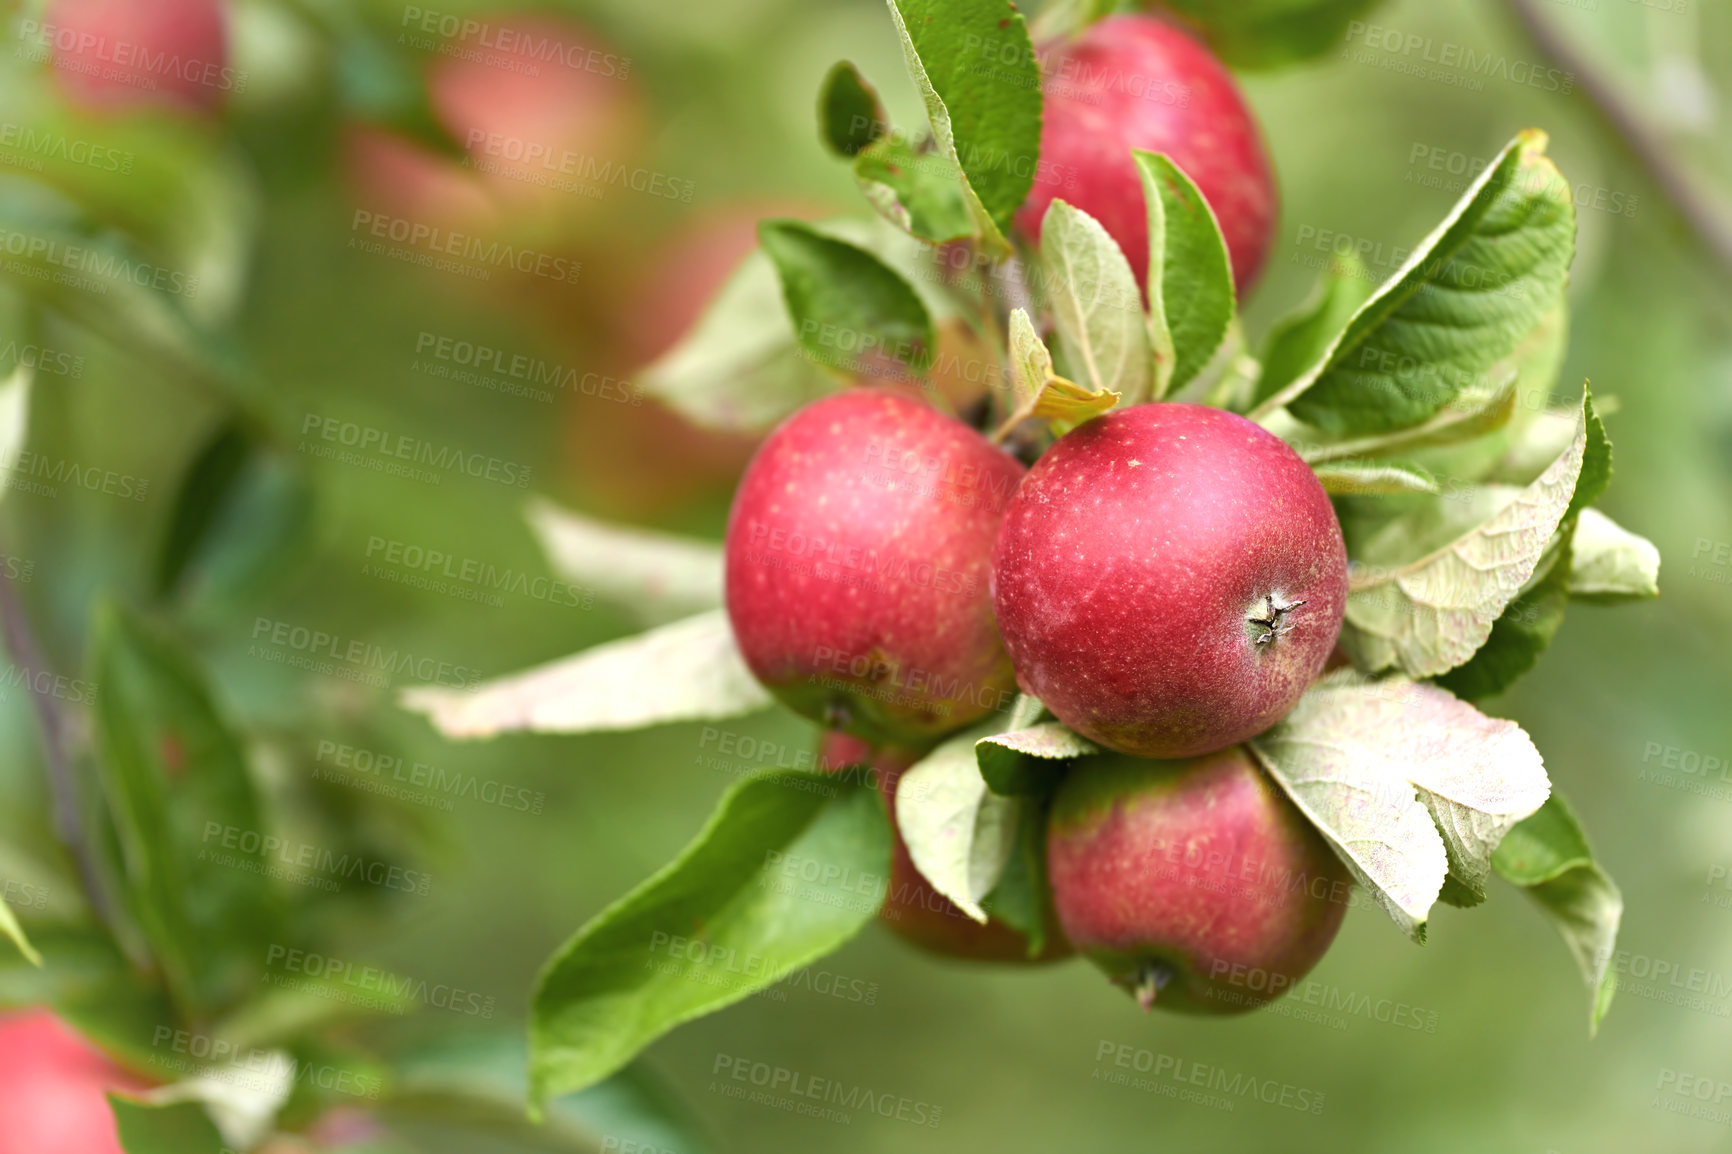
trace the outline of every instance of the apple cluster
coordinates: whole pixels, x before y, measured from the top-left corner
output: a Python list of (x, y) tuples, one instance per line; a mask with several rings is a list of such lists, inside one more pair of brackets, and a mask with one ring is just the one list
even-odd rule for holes
[[(913, 394), (880, 382), (812, 402), (769, 435), (746, 470), (733, 504), (726, 545), (726, 605), (746, 665), (779, 700), (825, 727), (825, 764), (873, 766), (887, 783), (944, 736), (1008, 712), (1020, 691), (1105, 752), (1076, 760), (1049, 803), (1045, 851), (1055, 927), (1039, 961), (1081, 950), (1145, 1005), (1227, 1014), (1261, 1004), (1313, 967), (1336, 935), (1351, 884), (1345, 866), (1241, 744), (1283, 718), (1332, 655), (1348, 594), (1346, 549), (1335, 511), (1316, 475), (1283, 441), (1250, 420), (1206, 404), (1133, 404), (1088, 421), (1059, 439), (1027, 469), (1012, 452)], [(1217, 215), (1240, 291), (1256, 277), (1273, 229), (1275, 190), (1258, 129), (1226, 70), (1186, 33), (1148, 16), (1120, 16), (1094, 25), (1048, 72), (1072, 79), (1046, 93), (1041, 155), (1071, 175), (1065, 197), (1098, 219), (1133, 261), (1147, 258), (1147, 217), (1131, 149), (1166, 152), (1191, 175)], [(948, 955), (1001, 960), (1027, 958), (1019, 935), (994, 921), (980, 926), (925, 886), (898, 836), (884, 920), (915, 943)], [(1054, 190), (1038, 188), (1015, 218), (1023, 237), (1036, 238)]]

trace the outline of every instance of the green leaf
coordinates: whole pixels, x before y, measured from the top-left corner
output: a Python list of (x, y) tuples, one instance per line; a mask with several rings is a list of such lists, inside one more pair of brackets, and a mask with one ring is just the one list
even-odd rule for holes
[(718, 543), (600, 521), (558, 506), (542, 497), (530, 499), (525, 514), (553, 569), (585, 593), (591, 590), (650, 621), (666, 621), (723, 605), (723, 553)]
[(1550, 791), (1538, 750), (1514, 722), (1490, 718), (1436, 687), (1397, 678), (1373, 683), (1350, 671), (1341, 671), (1314, 683), (1284, 721), (1249, 743), (1253, 752), (1397, 925), (1417, 939), (1447, 876), (1469, 892), (1482, 894), (1492, 854), (1507, 830), (1537, 809)]
[(1363, 495), (1412, 493), (1435, 494), (1440, 490), (1435, 479), (1426, 469), (1412, 463), (1392, 461), (1372, 462), (1339, 461), (1314, 466), (1314, 471), (1326, 492), (1337, 495)]
[(107, 1097), (114, 1115), (121, 1148), (128, 1154), (228, 1154), (223, 1138), (203, 1108), (195, 1103), (187, 1102), (157, 1106), (116, 1093), (109, 1093)]
[(976, 733), (966, 733), (950, 739), (904, 772), (896, 785), (896, 823), (916, 868), (932, 887), (981, 924), (988, 919), (979, 902), (998, 884), (1011, 855), (1020, 819), (1019, 802), (988, 791), (975, 757)]
[(1117, 392), (1127, 405), (1141, 403), (1150, 397), (1152, 360), (1142, 302), (1129, 264), (1119, 246), (1093, 217), (1061, 200), (1053, 200), (1042, 223), (1040, 245), (1042, 260), (1048, 273), (1050, 305), (1066, 359), (1078, 381), (1092, 393)]
[(876, 92), (851, 62), (843, 60), (832, 67), (821, 88), (818, 107), (821, 139), (830, 150), (843, 157), (854, 157), (881, 136), (887, 126), (887, 118)]
[[(1505, 371), (1491, 388), (1464, 391), (1444, 411), (1423, 423), (1408, 429), (1365, 437), (1318, 441), (1311, 429), (1276, 413), (1266, 424), (1291, 444), (1303, 459), (1316, 466), (1332, 462), (1381, 457), (1472, 440), (1505, 427), (1515, 413), (1518, 397), (1518, 375)], [(1549, 464), (1570, 442), (1567, 435), (1544, 464)], [(1543, 466), (1522, 483), (1529, 483), (1543, 470)], [(1574, 414), (1567, 431), (1574, 431)]]
[(711, 720), (741, 715), (769, 706), (773, 700), (751, 674), (737, 648), (725, 610), (717, 609), (586, 650), (573, 656), (468, 689), (428, 686), (406, 688), (399, 699), (405, 708), (425, 714), (449, 738), (482, 738), (513, 731), (567, 733), (627, 730), (676, 721)]
[(1476, 701), (1501, 694), (1534, 666), (1540, 654), (1549, 646), (1561, 626), (1567, 606), (1565, 576), (1571, 567), (1568, 554), (1560, 550), (1542, 569), (1543, 577), (1534, 582), (1504, 608), (1495, 621), (1487, 640), (1468, 661), (1434, 678), (1436, 683), (1466, 700)]
[(1266, 338), (1253, 403), (1260, 402), (1281, 391), (1322, 359), (1330, 345), (1373, 292), (1373, 280), (1354, 250), (1332, 256), (1329, 269), (1319, 281), (1311, 297), (1293, 313), (1277, 322)]
[(888, 0), (890, 13), (902, 43), (905, 65), (926, 108), (938, 152), (957, 168), (976, 234), (987, 251), (1006, 256), (1009, 250), (1002, 233), (1032, 187), (1039, 155), (1042, 103), (1040, 68), (1021, 13), (1010, 0)]
[(1492, 858), (1497, 874), (1526, 890), (1556, 926), (1576, 960), (1590, 994), (1590, 1033), (1595, 1032), (1610, 1006), (1616, 983), (1616, 973), (1610, 967), (1623, 907), (1621, 895), (1610, 877), (1596, 864), (1585, 837), (1571, 809), (1560, 795), (1554, 793), (1541, 809), (1511, 829)]
[(1569, 571), (1566, 586), (1570, 598), (1605, 603), (1657, 597), (1660, 554), (1652, 542), (1623, 528), (1595, 508), (1585, 508), (1580, 514), (1572, 540)]
[(1059, 933), (1051, 901), (1046, 865), (1047, 798), (1025, 800), (1020, 807), (1020, 818), (1013, 850), (998, 883), (981, 903), (992, 918), (1023, 934), (1028, 940), (1027, 957), (1037, 959), (1045, 950), (1049, 937)]
[(1590, 388), (1585, 384), (1581, 418), (1585, 440), (1581, 468), (1563, 519), (1567, 523), (1572, 521), (1585, 509), (1599, 499), (1608, 487), (1612, 474), (1612, 447), (1599, 414), (1595, 411)]
[(1379, 0), (1161, 0), (1161, 7), (1177, 15), (1196, 30), (1218, 56), (1234, 68), (1259, 69), (1280, 67), (1321, 56), (1337, 48), (1352, 23), (1375, 7)]
[(27, 960), (34, 966), (41, 967), (43, 963), (40, 953), (33, 947), (12, 910), (4, 901), (0, 901), (0, 934), (9, 939), (23, 956)]
[(1165, 155), (1132, 150), (1140, 176), (1147, 210), (1150, 251), (1148, 282), (1148, 324), (1155, 361), (1155, 376), (1150, 394), (1157, 400), (1188, 383), (1208, 364), (1224, 338), (1236, 312), (1235, 290), (1226, 246), (1212, 209), (1186, 174)]
[(901, 276), (864, 248), (825, 235), (801, 221), (783, 220), (759, 222), (760, 243), (780, 274), (784, 301), (800, 346), (815, 363), (850, 376), (874, 375), (892, 361), (920, 371), (928, 367), (937, 344), (933, 323), (922, 300)]
[[(1395, 666), (1415, 678), (1438, 675), (1467, 661), (1487, 640), (1504, 608), (1527, 586), (1548, 551), (1584, 472), (1590, 429), (1598, 422), (1586, 393), (1574, 440), (1541, 476), (1521, 491), (1470, 490), (1477, 503), (1469, 504), (1456, 495), (1396, 519), (1365, 544), (1352, 575), (1342, 640), (1358, 667), (1372, 673)], [(1455, 520), (1477, 512), (1485, 519), (1475, 527), (1426, 552), (1439, 527), (1453, 531)], [(1486, 517), (1481, 502), (1500, 502)]]
[(261, 443), (240, 419), (225, 421), (206, 442), (181, 479), (158, 554), (155, 576), (156, 595), (165, 596), (196, 582), (202, 592), (234, 594), (285, 565), (311, 523), (313, 498), (310, 484), (298, 462)]
[(1545, 135), (1525, 130), (1478, 179), (1443, 222), (1357, 312), (1320, 362), (1251, 411), (1256, 418), (1285, 403), (1294, 416), (1332, 435), (1360, 435), (1410, 427), (1431, 418), (1465, 389), (1485, 386), (1488, 370), (1512, 354), (1555, 302), (1573, 254), (1574, 216), (1571, 189), (1544, 154)]
[(742, 1000), (842, 945), (873, 917), (882, 899), (891, 853), (891, 827), (875, 790), (856, 781), (807, 771), (770, 771), (740, 781), (727, 792), (706, 827), (673, 862), (589, 922), (548, 961), (535, 989), (530, 1019), (532, 1103), (588, 1086), (623, 1066), (649, 1043), (679, 1024)]
[(1051, 353), (1036, 333), (1024, 309), (1012, 310), (1009, 328), (1014, 409), (995, 433), (995, 439), (1001, 439), (1023, 421), (1032, 418), (1044, 419), (1057, 432), (1061, 434), (1115, 407), (1122, 399), (1118, 392), (1094, 392), (1065, 378), (1053, 374)]
[(942, 243), (974, 236), (975, 226), (957, 172), (947, 159), (934, 152), (924, 151), (901, 136), (886, 135), (857, 155), (852, 171), (863, 195), (883, 217), (910, 235), (930, 243)]
[(1049, 794), (1074, 759), (1100, 753), (1101, 748), (1056, 720), (982, 737), (974, 745), (979, 774), (994, 793), (1008, 796)]
[(9, 951), (0, 951), (0, 1009), (15, 1009), (44, 1004), (89, 1039), (135, 1068), (147, 1069), (159, 1052), (155, 1043), (157, 1029), (177, 1016), (157, 977), (144, 973), (121, 952), (108, 932), (86, 925), (42, 923), (33, 928), (32, 941), (44, 961), (40, 967)]
[(180, 1006), (194, 1012), (211, 1009), (251, 990), (276, 922), (261, 843), (264, 830), (243, 746), (221, 714), (196, 663), (175, 644), (117, 607), (109, 604), (97, 612), (90, 657), (91, 679), (102, 687), (93, 709), (99, 774), (120, 853), (124, 897)]

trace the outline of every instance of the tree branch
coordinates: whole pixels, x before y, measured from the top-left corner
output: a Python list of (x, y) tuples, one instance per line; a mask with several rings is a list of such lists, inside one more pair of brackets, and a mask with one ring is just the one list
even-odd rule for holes
[(1703, 241), (1727, 274), (1732, 275), (1732, 214), (1665, 142), (1661, 133), (1618, 83), (1542, 9), (1542, 0), (1508, 0), (1509, 8), (1539, 51), (1575, 76), (1580, 87), (1613, 134), (1647, 171), (1689, 228)]

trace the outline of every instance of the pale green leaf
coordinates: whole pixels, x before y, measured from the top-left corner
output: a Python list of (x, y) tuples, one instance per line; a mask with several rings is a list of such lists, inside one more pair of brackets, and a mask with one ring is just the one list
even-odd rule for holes
[[(1534, 575), (1570, 505), (1582, 472), (1592, 410), (1585, 398), (1575, 438), (1545, 472), (1529, 486), (1515, 493), (1482, 523), (1445, 544), (1414, 556), (1430, 543), (1423, 518), (1464, 508), (1453, 496), (1450, 504), (1396, 520), (1366, 544), (1353, 571), (1342, 638), (1360, 668), (1375, 672), (1395, 666), (1413, 677), (1434, 676), (1465, 662), (1485, 643), (1497, 618)], [(1489, 492), (1475, 492), (1478, 500), (1497, 496)]]
[(1127, 259), (1105, 229), (1089, 215), (1061, 200), (1053, 200), (1042, 222), (1040, 245), (1042, 259), (1049, 278), (1049, 298), (1057, 329), (1070, 370), (1090, 392), (1117, 392), (1127, 405), (1141, 403), (1149, 397), (1152, 382), (1149, 338), (1140, 295)]
[(723, 605), (723, 550), (718, 543), (599, 521), (537, 497), (529, 501), (525, 514), (553, 568), (582, 595), (591, 591), (618, 603), (649, 620), (665, 621)]
[(1569, 572), (1566, 588), (1570, 597), (1598, 601), (1612, 601), (1657, 597), (1660, 554), (1652, 542), (1623, 528), (1593, 507), (1581, 511), (1572, 541)]
[(1412, 493), (1433, 494), (1439, 491), (1437, 482), (1428, 471), (1414, 464), (1394, 461), (1355, 462), (1343, 460), (1314, 466), (1314, 471), (1326, 492), (1337, 495), (1364, 495)]
[(976, 735), (970, 732), (948, 740), (900, 776), (896, 796), (896, 823), (914, 864), (933, 888), (983, 925), (988, 915), (979, 903), (996, 886), (1011, 856), (1020, 817), (1020, 802), (988, 791), (975, 757)]
[(467, 689), (430, 686), (407, 688), (400, 694), (403, 707), (426, 714), (440, 732), (451, 738), (482, 738), (513, 731), (568, 733), (635, 729), (668, 722), (719, 719), (755, 711), (773, 703), (771, 697), (752, 676), (736, 646), (726, 611), (717, 609), (665, 625), (639, 635), (604, 644), (530, 670)]
[(1595, 861), (1579, 823), (1562, 797), (1554, 793), (1541, 809), (1511, 829), (1492, 858), (1497, 874), (1525, 889), (1560, 932), (1577, 963), (1590, 994), (1590, 1033), (1595, 1032), (1610, 1005), (1616, 986), (1616, 972), (1610, 968), (1623, 908), (1621, 894), (1611, 878)]

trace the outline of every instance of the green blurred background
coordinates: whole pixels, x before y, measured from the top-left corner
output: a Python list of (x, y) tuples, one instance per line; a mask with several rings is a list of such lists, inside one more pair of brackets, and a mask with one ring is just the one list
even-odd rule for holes
[[(1491, 78), (1479, 86), (1423, 80), (1331, 51), (1312, 63), (1241, 77), (1268, 135), (1284, 202), (1268, 271), (1247, 308), (1255, 336), (1311, 289), (1309, 228), (1410, 248), (1452, 205), (1459, 188), (1427, 186), (1431, 150), (1485, 159), (1522, 126), (1548, 130), (1559, 168), (1578, 190), (1580, 240), (1571, 283), (1572, 337), (1559, 397), (1591, 377), (1597, 397), (1615, 396), (1616, 478), (1603, 507), (1662, 550), (1661, 599), (1612, 612), (1579, 605), (1533, 673), (1489, 710), (1521, 720), (1576, 808), (1627, 903), (1620, 944), (1634, 973), (1657, 961), (1710, 974), (1706, 1009), (1673, 1005), (1630, 974), (1595, 1040), (1588, 1039), (1583, 986), (1554, 929), (1507, 886), (1472, 913), (1439, 906), (1426, 947), (1415, 947), (1374, 911), (1356, 909), (1313, 979), (1350, 997), (1407, 1004), (1433, 1031), (1320, 1008), (1325, 1021), (1272, 1011), (1219, 1022), (1143, 1014), (1081, 961), (1016, 973), (929, 960), (876, 926), (815, 968), (876, 988), (870, 1005), (799, 988), (757, 998), (672, 1033), (645, 1058), (727, 1151), (1103, 1150), (1732, 1151), (1732, 1127), (1668, 1112), (1667, 1070), (1732, 1083), (1732, 781), (1679, 773), (1718, 797), (1648, 779), (1673, 749), (1732, 759), (1732, 460), (1732, 277), (1583, 99)], [(863, 212), (846, 169), (820, 149), (813, 105), (822, 74), (844, 56), (877, 81), (897, 123), (920, 119), (885, 8), (871, 0), (608, 0), (559, 6), (631, 60), (621, 157), (690, 186), (690, 202), (623, 190), (562, 200), (544, 247), (583, 263), (575, 284), (509, 275), (481, 283), (360, 251), (351, 214), (373, 194), (358, 185), (333, 91), (390, 90), (390, 70), (360, 57), (332, 62), (310, 30), (326, 5), (236, 4), (236, 61), (251, 77), (216, 130), (157, 146), (237, 172), (258, 220), (230, 255), (245, 277), (232, 325), (268, 408), (294, 419), (313, 412), (463, 447), (532, 469), (528, 489), (449, 474), (433, 485), (300, 455), (318, 496), (312, 532), (241, 591), (188, 598), (175, 613), (250, 739), (267, 782), (306, 778), (321, 740), (352, 742), (546, 794), (539, 814), (458, 801), (450, 813), (383, 805), (336, 786), (320, 802), (392, 859), (421, 861), (437, 880), (430, 895), (339, 905), (325, 913), (336, 951), (496, 997), (499, 1020), (521, 1022), (535, 971), (575, 927), (670, 858), (700, 826), (726, 782), (698, 725), (582, 738), (517, 737), (450, 745), (392, 703), (394, 690), (306, 674), (249, 653), (261, 617), (409, 650), (495, 677), (635, 630), (639, 621), (600, 600), (586, 610), (516, 595), (482, 605), (381, 580), (365, 570), (376, 537), (542, 574), (547, 570), (521, 512), (531, 492), (600, 516), (719, 538), (742, 446), (690, 435), (641, 406), (561, 392), (551, 403), (481, 389), (415, 368), (422, 334), (487, 344), (624, 381), (691, 307), (676, 300), (698, 238), (766, 213)], [(99, 593), (143, 604), (176, 481), (226, 404), (172, 365), (51, 314), (42, 343), (83, 359), (80, 374), (38, 378), (29, 449), (151, 481), (141, 503), (63, 484), (55, 497), (18, 489), (0, 507), (5, 552), (33, 566), (23, 591), (57, 670), (76, 671)], [(1543, 17), (1590, 53), (1732, 215), (1732, 2), (1536, 1)], [(714, 1071), (719, 1056), (749, 1058), (938, 1105), (937, 1128), (859, 1114), (843, 1126), (726, 1098)], [(1288, 1084), (1325, 1097), (1320, 1115), (1240, 1099), (1229, 1111), (1104, 1083), (1097, 1055), (1122, 1045)], [(54, 857), (27, 693), (0, 699), (0, 840), (41, 861)], [(1366, 18), (1381, 26), (1526, 61), (1536, 54), (1504, 4), (1400, 1)], [(809, 748), (810, 727), (779, 711), (725, 727), (792, 751)], [(2, 100), (30, 108), (39, 70), (9, 51)], [(402, 1046), (452, 1024), (425, 1014), (384, 1026)], [(390, 30), (402, 6), (366, 4), (372, 25)], [(5, 195), (22, 197), (15, 167), (0, 169)]]

